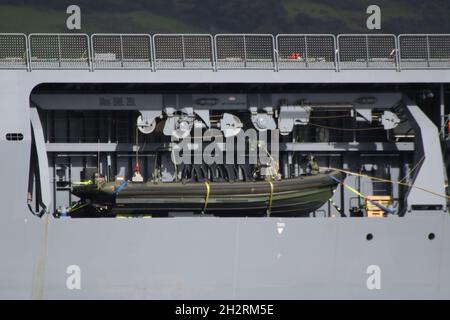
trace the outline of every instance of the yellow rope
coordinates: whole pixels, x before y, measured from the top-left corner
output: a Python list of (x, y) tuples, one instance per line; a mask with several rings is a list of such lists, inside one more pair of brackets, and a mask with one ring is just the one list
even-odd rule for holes
[(91, 180), (82, 180), (84, 181), (73, 182), (72, 184), (75, 186), (82, 186), (89, 185), (93, 184), (93, 181)]
[(208, 182), (205, 181), (206, 191), (205, 201), (204, 206), (202, 213), (205, 213), (208, 205), (210, 194), (211, 188)]
[[(425, 155), (423, 155), (417, 162), (414, 167), (410, 170), (409, 175), (405, 175), (400, 181), (400, 182), (404, 182), (409, 177), (407, 176), (412, 176), (414, 172), (420, 165), (425, 158)], [(444, 126), (438, 133), (439, 136), (441, 136), (445, 128)], [(433, 145), (436, 141), (440, 141), (438, 138), (437, 140), (432, 140), (434, 141), (430, 144)]]
[(269, 198), (268, 211), (267, 209), (268, 216), (270, 216), (272, 205), (273, 200), (274, 186), (272, 182), (273, 181), (268, 181), (268, 182), (270, 186), (270, 194)]
[(384, 127), (379, 127), (361, 128), (353, 128), (355, 129), (347, 128), (342, 128), (329, 126), (316, 124), (312, 123), (308, 123), (308, 125), (314, 126), (331, 130), (342, 131), (350, 131), (348, 132), (357, 131), (365, 131), (380, 130), (384, 130)]
[(89, 204), (82, 204), (76, 203), (76, 204), (68, 209), (68, 212), (71, 213), (72, 213), (87, 206)]
[(391, 213), (393, 212), (388, 210), (391, 210), (383, 206), (377, 202), (372, 200), (367, 196), (358, 191), (352, 187), (342, 182), (341, 182), (343, 186), (355, 194), (364, 199), (364, 201), (367, 201), (371, 203), (384, 211), (391, 212)]
[(402, 183), (407, 180), (408, 176), (412, 176), (414, 172), (419, 166), (425, 158), (425, 155), (421, 157), (421, 158), (416, 164), (410, 171), (409, 175), (405, 175), (401, 180), (398, 181), (401, 183)]
[(363, 174), (361, 174), (349, 171), (336, 168), (328, 167), (329, 168), (324, 168), (326, 169), (339, 171), (347, 174), (356, 176), (365, 177), (374, 180), (378, 181), (383, 182), (401, 185), (406, 186), (411, 188), (415, 188), (420, 190), (443, 198), (450, 199), (450, 197), (449, 196), (437, 193), (431, 190), (426, 189), (415, 185), (413, 185), (399, 181), (389, 180), (375, 177)]

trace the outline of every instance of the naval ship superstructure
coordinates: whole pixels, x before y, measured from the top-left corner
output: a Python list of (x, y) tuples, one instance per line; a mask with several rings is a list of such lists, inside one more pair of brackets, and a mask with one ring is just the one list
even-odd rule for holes
[[(267, 35), (263, 34), (97, 34), (70, 34), (0, 34), (0, 167), (2, 212), (0, 226), (0, 297), (35, 299), (124, 298), (167, 299), (331, 299), (450, 298), (450, 219), (448, 209), (448, 136), (450, 128), (447, 116), (450, 75), (450, 35), (421, 34), (415, 35), (356, 34), (332, 35), (296, 34)], [(249, 128), (258, 133), (276, 132), (278, 162), (256, 166), (213, 166), (203, 163), (179, 167), (173, 162), (174, 138), (186, 137), (197, 128), (232, 137)], [(335, 180), (329, 195), (313, 210), (285, 216), (270, 214), (278, 184), (294, 179), (309, 181), (316, 173)], [(137, 199), (135, 193), (124, 200), (141, 210), (122, 213), (119, 193), (133, 183), (165, 185), (175, 183), (199, 190), (199, 212), (175, 209), (154, 214), (155, 200)], [(222, 209), (214, 200), (215, 181), (238, 188), (245, 179), (254, 179), (256, 172), (267, 177), (263, 193), (263, 209), (251, 215), (235, 207), (218, 215), (208, 212), (208, 206)], [(89, 185), (95, 194), (106, 183), (113, 198), (106, 207), (91, 196), (80, 198), (80, 186)], [(188, 148), (199, 149), (195, 138)], [(233, 158), (246, 153), (234, 150)], [(78, 285), (72, 284), (76, 272)]]

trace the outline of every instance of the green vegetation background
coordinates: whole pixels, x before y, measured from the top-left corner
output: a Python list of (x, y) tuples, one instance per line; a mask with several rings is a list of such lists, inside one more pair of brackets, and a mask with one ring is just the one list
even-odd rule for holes
[(40, 32), (65, 32), (66, 9), (69, 4), (78, 4), (82, 10), (82, 32), (89, 33), (113, 32), (174, 33), (190, 33), (194, 32), (207, 33), (239, 32), (252, 33), (367, 33), (365, 26), (367, 15), (365, 11), (369, 4), (378, 4), (382, 10), (382, 33), (450, 33), (450, 0), (316, 0), (133, 0), (0, 0), (0, 32), (21, 32), (25, 33)]

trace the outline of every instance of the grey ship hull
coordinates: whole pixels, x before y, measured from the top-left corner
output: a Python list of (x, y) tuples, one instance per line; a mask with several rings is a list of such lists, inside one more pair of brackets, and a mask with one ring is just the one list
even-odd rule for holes
[[(0, 298), (49, 299), (119, 298), (178, 299), (311, 299), (360, 298), (381, 299), (402, 298), (433, 299), (450, 298), (450, 218), (447, 214), (437, 214), (424, 211), (401, 218), (393, 217), (384, 219), (340, 218), (211, 218), (125, 219), (56, 219), (50, 216), (40, 219), (31, 215), (26, 205), (27, 179), (30, 141), (15, 145), (1, 141), (0, 146), (2, 160), (0, 175), (5, 183), (0, 186), (2, 203), (0, 230)], [(17, 108), (2, 108), (1, 127), (14, 123), (25, 131), (29, 130), (25, 91), (15, 89), (12, 93), (1, 92)], [(76, 264), (81, 267), (81, 290), (69, 290), (66, 285), (67, 267)], [(366, 283), (369, 276), (366, 268), (377, 264), (381, 269), (381, 290), (369, 290)], [(0, 90), (6, 90), (6, 79), (2, 76)], [(434, 240), (427, 239), (430, 233), (437, 235)], [(374, 236), (370, 242), (366, 238), (370, 232)], [(284, 225), (281, 235), (278, 229)]]
[[(11, 218), (3, 221), (0, 228), (2, 260), (0, 276), (0, 298), (67, 299), (121, 298), (130, 299), (374, 299), (444, 299), (450, 297), (450, 243), (449, 239), (450, 221), (449, 217), (427, 217), (372, 219), (353, 219), (243, 218), (112, 219), (86, 220), (25, 219), (29, 216), (24, 208), (12, 212)], [(68, 290), (66, 268), (71, 265), (78, 265), (81, 270), (81, 290)], [(369, 276), (367, 267), (377, 264), (381, 270), (381, 290), (369, 290), (366, 283)], [(429, 233), (435, 233), (436, 239), (428, 240)], [(279, 233), (279, 223), (284, 223), (283, 232)], [(374, 235), (371, 241), (366, 240), (367, 233)]]
[[(113, 298), (186, 299), (302, 299), (367, 298), (374, 299), (409, 298), (450, 299), (450, 218), (447, 213), (413, 212), (402, 218), (371, 219), (351, 218), (344, 219), (248, 218), (104, 219), (55, 219), (48, 215), (40, 219), (31, 215), (26, 205), (26, 198), (31, 141), (29, 96), (33, 88), (40, 83), (86, 83), (93, 82), (124, 83), (219, 82), (277, 83), (356, 83), (446, 83), (450, 82), (450, 72), (446, 70), (407, 70), (343, 71), (309, 70), (307, 76), (299, 78), (297, 70), (280, 72), (251, 70), (241, 73), (230, 71), (161, 71), (157, 74), (143, 70), (125, 71), (48, 71), (2, 70), (0, 78), (0, 136), (19, 130), (24, 134), (24, 141), (14, 144), (0, 139), (1, 167), (0, 197), (2, 204), (0, 227), (0, 298), (51, 299)], [(81, 271), (81, 290), (68, 290), (67, 285), (67, 267), (78, 265)], [(381, 270), (381, 289), (371, 290), (367, 287), (368, 267), (376, 264)], [(435, 239), (428, 239), (433, 232)], [(367, 239), (368, 234), (373, 236), (372, 240)]]

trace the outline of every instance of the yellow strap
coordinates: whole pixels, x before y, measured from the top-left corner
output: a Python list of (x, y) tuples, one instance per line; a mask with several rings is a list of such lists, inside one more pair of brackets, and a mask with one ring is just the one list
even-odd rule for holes
[(366, 199), (367, 197), (363, 194), (358, 191), (352, 187), (346, 184), (344, 184), (345, 187), (354, 193), (362, 198)]
[(88, 180), (84, 181), (75, 182), (72, 184), (76, 186), (80, 185), (80, 186), (93, 184), (93, 181), (91, 180)]
[(68, 209), (68, 212), (71, 213), (72, 213), (78, 210), (87, 206), (89, 204), (82, 204), (76, 203), (76, 204)]
[(412, 188), (415, 188), (428, 193), (438, 196), (443, 198), (450, 199), (450, 196), (444, 195), (445, 194), (440, 194), (428, 189), (417, 186), (413, 184), (406, 183), (399, 181), (384, 179), (371, 176), (364, 174), (353, 172), (347, 170), (343, 170), (338, 168), (328, 167), (327, 169), (339, 171), (350, 175), (369, 178), (370, 179), (376, 181), (384, 182), (389, 183), (405, 186)]
[(270, 216), (272, 205), (273, 200), (274, 186), (272, 182), (273, 181), (268, 181), (268, 182), (270, 186), (270, 192), (268, 208), (267, 212), (268, 216)]
[(208, 182), (205, 181), (206, 191), (205, 201), (204, 206), (202, 213), (205, 213), (206, 211), (209, 199), (211, 188)]

